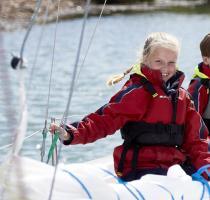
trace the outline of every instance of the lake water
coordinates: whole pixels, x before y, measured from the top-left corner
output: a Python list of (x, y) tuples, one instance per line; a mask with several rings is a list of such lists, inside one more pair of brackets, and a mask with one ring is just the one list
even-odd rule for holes
[[(96, 110), (107, 102), (114, 93), (120, 88), (124, 81), (118, 85), (112, 88), (106, 87), (106, 80), (110, 75), (122, 72), (138, 60), (138, 53), (142, 46), (147, 35), (152, 32), (161, 31), (167, 32), (176, 36), (181, 42), (182, 46), (179, 61), (180, 69), (185, 72), (186, 78), (183, 86), (186, 88), (193, 73), (193, 69), (201, 60), (199, 48), (199, 44), (204, 35), (210, 31), (210, 15), (198, 15), (176, 14), (160, 12), (162, 13), (131, 15), (117, 15), (102, 18), (97, 30), (91, 47), (76, 84), (70, 108), (68, 120), (72, 121), (81, 119), (87, 114)], [(65, 110), (70, 87), (69, 84), (71, 80), (82, 23), (82, 18), (69, 21), (63, 21), (58, 24), (55, 52), (55, 56), (49, 108), (49, 124), (51, 117), (61, 119)], [(10, 68), (11, 52), (18, 53), (26, 30), (18, 30), (14, 32), (0, 32), (0, 135), (1, 133), (0, 147), (5, 145), (11, 143), (13, 133), (18, 125), (19, 113), (19, 101), (17, 71)], [(48, 91), (50, 69), (52, 61), (53, 43), (54, 38), (55, 24), (44, 25), (45, 30), (33, 76), (30, 82), (30, 89), (27, 93), (29, 118), (28, 116), (28, 127), (27, 136), (43, 128), (46, 110)], [(112, 153), (114, 147), (122, 143), (119, 132), (115, 134), (92, 144), (62, 147), (62, 160), (67, 163), (74, 162), (80, 162), (104, 156)], [(25, 48), (24, 56), (28, 61), (28, 67), (26, 71), (26, 88), (29, 84), (28, 78), (32, 68), (37, 45), (42, 26), (36, 25), (33, 29)], [(40, 160), (40, 151), (37, 147), (41, 144), (42, 138), (42, 132), (25, 141), (21, 153), (26, 156)], [(83, 60), (89, 41), (98, 18), (92, 17), (88, 20), (86, 29), (80, 62)], [(0, 160), (3, 160), (9, 149), (0, 150)], [(52, 138), (48, 137), (47, 141), (46, 154), (48, 151), (50, 142)]]

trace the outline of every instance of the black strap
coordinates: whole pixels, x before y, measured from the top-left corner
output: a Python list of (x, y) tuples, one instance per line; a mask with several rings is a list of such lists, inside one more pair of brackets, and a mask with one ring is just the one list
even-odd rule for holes
[(138, 160), (138, 156), (140, 148), (140, 145), (135, 145), (134, 148), (133, 153), (132, 164), (131, 162), (132, 166), (132, 170), (135, 174), (136, 172)]
[(171, 95), (171, 99), (173, 108), (172, 119), (172, 123), (176, 124), (176, 120), (177, 108), (178, 100), (179, 92), (177, 89), (177, 92)]
[(141, 82), (147, 91), (154, 97), (156, 97), (158, 95), (152, 84), (149, 82), (151, 81), (149, 81), (144, 77), (142, 77), (141, 80)]
[(126, 160), (126, 155), (130, 147), (130, 143), (129, 143), (125, 141), (123, 144), (123, 148), (120, 159), (118, 166), (117, 175), (121, 177), (122, 175), (123, 170), (124, 166), (125, 158)]
[[(120, 178), (123, 174), (124, 165), (126, 157), (128, 151), (131, 146), (131, 142), (130, 144), (124, 142), (123, 145), (123, 149), (120, 159), (118, 166), (117, 174)], [(136, 145), (138, 144), (134, 145), (133, 150), (133, 155), (131, 163), (132, 172), (135, 173), (137, 172), (138, 154), (139, 156), (140, 145)]]

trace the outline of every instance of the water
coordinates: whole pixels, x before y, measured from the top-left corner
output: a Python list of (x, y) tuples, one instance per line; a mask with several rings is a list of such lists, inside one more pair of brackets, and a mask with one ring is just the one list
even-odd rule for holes
[[(182, 44), (181, 52), (179, 60), (180, 69), (186, 73), (186, 78), (183, 86), (186, 88), (193, 73), (193, 68), (201, 60), (199, 48), (199, 44), (204, 35), (210, 31), (210, 17), (207, 15), (196, 15), (172, 14), (161, 12), (163, 13), (131, 15), (120, 15), (105, 17), (101, 20), (85, 63), (76, 84), (68, 118), (71, 122), (82, 118), (87, 114), (96, 110), (107, 102), (114, 93), (120, 88), (124, 81), (120, 84), (112, 88), (107, 87), (105, 83), (107, 79), (110, 75), (122, 72), (138, 60), (138, 53), (142, 46), (147, 35), (152, 32), (158, 31), (162, 31), (170, 33), (178, 37)], [(52, 53), (54, 36), (55, 24), (49, 24), (45, 26), (45, 32), (33, 76), (30, 82), (28, 79), (34, 60), (35, 51), (42, 26), (38, 25), (34, 27), (27, 43), (24, 55), (28, 61), (28, 67), (26, 71), (26, 86), (30, 85), (30, 89), (28, 92), (28, 100), (29, 114), (27, 135), (43, 128), (46, 109), (50, 69), (52, 61)], [(12, 134), (17, 126), (19, 114), (19, 101), (17, 72), (10, 68), (9, 63), (11, 58), (10, 52), (19, 52), (21, 43), (26, 30), (18, 30), (14, 32), (0, 32), (0, 129), (1, 138), (0, 143), (0, 147), (11, 142), (12, 138)], [(58, 28), (55, 52), (55, 57), (52, 81), (52, 86), (49, 109), (49, 123), (50, 117), (61, 118), (66, 106), (70, 84), (78, 43), (82, 22), (81, 18), (75, 20), (60, 22)], [(112, 153), (114, 147), (122, 143), (119, 132), (114, 135), (100, 140), (92, 144), (62, 147), (62, 160), (66, 162), (80, 162), (104, 156)], [(36, 159), (40, 159), (40, 151), (36, 148), (41, 144), (42, 138), (41, 132), (24, 142), (21, 154)], [(97, 17), (91, 17), (88, 21), (80, 63), (84, 56), (94, 27), (97, 21)], [(9, 148), (1, 150), (1, 161), (8, 154)], [(51, 139), (49, 136), (47, 142), (46, 153), (47, 153)]]

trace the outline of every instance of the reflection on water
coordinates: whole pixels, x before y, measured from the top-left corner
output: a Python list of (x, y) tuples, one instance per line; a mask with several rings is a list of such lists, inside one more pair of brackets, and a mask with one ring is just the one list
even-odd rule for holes
[[(163, 31), (168, 32), (178, 37), (182, 44), (182, 48), (179, 63), (180, 68), (186, 73), (186, 79), (183, 86), (186, 87), (193, 73), (193, 68), (200, 60), (199, 43), (202, 38), (210, 29), (210, 21), (208, 15), (191, 15), (179, 14), (159, 13), (149, 14), (131, 15), (122, 16), (124, 15), (111, 16), (102, 18), (84, 66), (81, 70), (80, 76), (76, 85), (70, 109), (70, 114), (69, 121), (80, 119), (86, 114), (95, 110), (107, 102), (112, 95), (117, 91), (122, 84), (117, 85), (113, 88), (109, 88), (104, 84), (109, 75), (121, 72), (132, 64), (138, 60), (138, 51), (143, 45), (146, 36), (150, 33), (156, 31)], [(52, 86), (49, 109), (49, 117), (61, 118), (66, 106), (70, 81), (82, 23), (82, 19), (77, 19), (70, 21), (60, 22), (58, 28)], [(16, 72), (9, 67), (9, 63), (11, 58), (10, 52), (19, 52), (20, 47), (25, 31), (26, 30), (18, 30), (11, 33), (2, 32), (0, 36), (0, 108), (0, 130), (1, 136), (0, 147), (10, 142), (12, 133), (17, 125), (18, 115), (18, 85)], [(31, 88), (28, 92), (28, 102), (29, 114), (28, 135), (43, 128), (46, 109), (50, 69), (52, 58), (53, 41), (55, 24), (48, 24), (46, 28), (33, 77), (31, 81)], [(63, 159), (69, 162), (78, 162), (91, 159), (110, 154), (115, 146), (121, 144), (120, 136), (118, 133), (113, 136), (100, 140), (93, 144), (64, 147), (62, 155)], [(26, 45), (25, 56), (28, 60), (28, 67), (26, 72), (29, 76), (33, 62), (36, 48), (41, 30), (42, 26), (35, 26), (29, 39)], [(25, 141), (21, 154), (40, 160), (40, 151), (36, 149), (37, 144), (41, 144), (42, 137), (41, 133)], [(85, 55), (86, 49), (94, 27), (98, 19), (92, 16), (88, 21), (81, 58)], [(49, 146), (50, 138), (47, 139), (47, 150)], [(0, 159), (9, 150), (4, 150)]]

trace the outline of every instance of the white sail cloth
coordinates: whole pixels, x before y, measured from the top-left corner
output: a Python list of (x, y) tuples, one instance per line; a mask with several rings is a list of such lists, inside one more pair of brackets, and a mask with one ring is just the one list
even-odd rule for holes
[[(201, 199), (210, 200), (207, 188), (197, 181), (192, 181), (191, 177), (185, 174), (181, 167), (177, 165), (172, 166), (169, 170), (167, 176), (153, 175), (145, 175), (139, 180), (126, 183), (127, 182), (120, 182), (113, 172), (113, 165), (111, 157), (106, 157), (104, 158), (80, 164), (72, 164), (66, 165), (60, 164), (57, 172), (56, 179), (52, 196), (52, 200), (77, 200), (81, 199), (112, 200), (118, 199), (123, 200), (144, 199), (147, 200), (162, 199), (166, 200), (177, 199), (196, 200)], [(54, 170), (54, 167), (48, 165), (28, 158), (14, 156), (11, 160), (4, 163), (0, 166), (0, 199), (3, 200), (47, 200), (48, 198)], [(9, 168), (9, 173), (7, 172)]]

